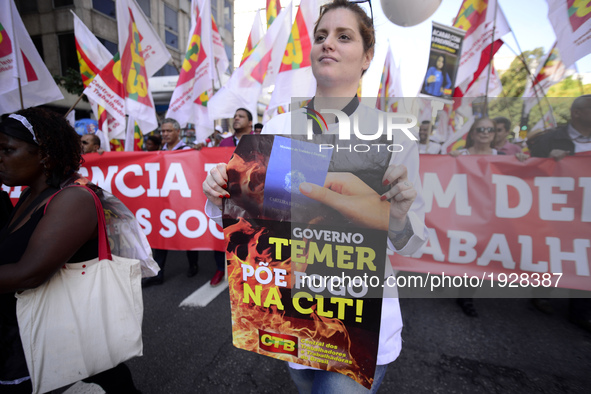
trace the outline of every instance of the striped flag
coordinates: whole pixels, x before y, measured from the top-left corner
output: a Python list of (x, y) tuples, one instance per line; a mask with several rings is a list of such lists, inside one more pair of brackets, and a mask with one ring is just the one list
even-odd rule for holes
[(94, 77), (84, 92), (87, 97), (98, 106), (96, 112), (99, 129), (108, 134), (109, 139), (119, 139), (124, 137), (126, 124), (125, 111), (124, 89), (122, 81), (120, 59), (118, 52), (101, 70), (99, 74)]
[(128, 126), (127, 127), (125, 143), (124, 151), (131, 151), (143, 151), (143, 134), (140, 129), (136, 121), (130, 116), (127, 121)]
[(316, 87), (316, 82), (311, 70), (310, 54), (313, 41), (312, 33), (314, 24), (319, 15), (319, 8), (316, 0), (303, 0), (301, 2), (286, 45), (283, 56), (275, 82), (275, 86), (268, 107), (269, 112), (274, 112), (279, 106), (288, 107), (293, 97), (309, 98), (314, 96)]
[(547, 0), (548, 4), (548, 17), (556, 34), (557, 40), (557, 46), (559, 49), (564, 63), (569, 66), (574, 64), (579, 59), (591, 53), (591, 5), (589, 1), (581, 0)]
[(384, 66), (377, 97), (376, 108), (388, 112), (398, 112), (398, 99), (403, 98), (399, 68), (395, 62), (392, 51), (389, 45), (384, 64)]
[[(74, 19), (74, 26), (75, 42), (82, 80), (85, 88), (89, 86), (92, 81), (109, 62), (112, 58), (111, 54), (78, 17), (72, 10), (71, 12)], [(97, 102), (89, 98), (90, 105), (98, 122), (98, 130), (97, 134), (101, 140), (101, 147), (106, 151), (110, 151), (109, 134), (119, 134), (115, 127), (111, 130), (107, 127), (110, 123), (105, 121), (109, 115)], [(111, 121), (111, 126), (115, 126), (118, 123)], [(101, 123), (101, 113), (103, 120)]]
[(281, 63), (291, 28), (291, 2), (278, 16), (247, 60), (237, 69), (233, 72), (228, 82), (214, 95), (210, 99), (208, 107), (210, 118), (214, 120), (233, 117), (236, 109), (242, 107), (249, 109), (255, 117), (256, 116), (258, 97), (263, 87), (272, 85), (275, 81), (273, 70), (278, 70)]
[[(461, 56), (456, 78), (456, 87), (468, 80), (475, 81), (483, 70), (482, 63), (488, 64), (491, 56), (499, 49), (502, 44), (500, 38), (511, 31), (500, 5), (496, 0), (464, 0), (461, 6), (458, 14), (454, 22), (454, 27), (462, 29), (466, 31), (463, 42)], [(495, 43), (491, 54), (491, 41), (494, 32)]]
[(171, 56), (167, 49), (135, 0), (117, 0), (116, 6), (119, 41), (119, 47), (122, 82), (124, 88), (125, 108), (125, 113), (135, 118), (142, 131), (150, 132), (158, 127), (155, 109), (151, 93), (148, 84), (148, 78), (165, 65)]
[(266, 0), (266, 12), (267, 28), (269, 28), (273, 22), (277, 17), (281, 11), (282, 6), (281, 8), (280, 0)]
[(192, 6), (191, 33), (176, 88), (173, 93), (166, 117), (175, 118), (183, 128), (188, 123), (196, 123), (194, 106), (199, 98), (202, 93), (212, 91), (212, 76), (210, 72), (210, 65), (212, 58), (211, 24), (202, 22), (211, 20), (210, 12), (211, 8), (209, 0), (204, 1), (203, 7), (200, 7), (197, 0), (192, 0)]
[(260, 13), (260, 10), (257, 10), (249, 35), (241, 61), (240, 65), (242, 65), (247, 58), (255, 50), (256, 46), (264, 34), (263, 29)]
[(214, 80), (217, 77), (219, 81), (219, 85), (221, 86), (221, 75), (225, 73), (228, 68), (230, 64), (227, 54), (225, 50), (225, 46), (222, 39), (213, 15), (211, 15), (212, 25), (212, 50), (215, 62), (215, 70), (211, 70), (215, 72)]
[(74, 19), (74, 27), (76, 51), (80, 66), (80, 71), (85, 88), (89, 86), (91, 81), (100, 71), (104, 67), (109, 63), (113, 56), (79, 18), (72, 10), (71, 12)]

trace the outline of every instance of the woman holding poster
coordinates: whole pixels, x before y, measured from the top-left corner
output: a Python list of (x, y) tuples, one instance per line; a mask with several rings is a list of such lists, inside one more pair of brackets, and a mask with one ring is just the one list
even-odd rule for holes
[(451, 88), (451, 80), (446, 70), (446, 59), (444, 55), (440, 54), (436, 58), (435, 64), (429, 67), (425, 78), (423, 92), (433, 96), (440, 97), (444, 95), (444, 91)]
[[(332, 209), (360, 227), (378, 229), (386, 233), (388, 246), (403, 255), (410, 255), (420, 248), (428, 238), (424, 220), (424, 204), (421, 196), (418, 149), (416, 143), (400, 132), (394, 134), (393, 139), (384, 142), (398, 147), (395, 153), (383, 147), (381, 151), (352, 154), (337, 158), (339, 152), (334, 152), (323, 186), (307, 180), (299, 183), (299, 193), (323, 204), (324, 211)], [(312, 114), (322, 114), (326, 128), (319, 123), (313, 125), (315, 136), (331, 136), (333, 144), (352, 144), (354, 138), (339, 140), (340, 130), (336, 118), (327, 116), (327, 109), (346, 113), (352, 124), (355, 117), (366, 130), (362, 133), (374, 134), (380, 117), (384, 113), (359, 103), (356, 92), (361, 78), (373, 58), (375, 39), (372, 19), (354, 2), (336, 0), (323, 6), (315, 27), (311, 58), (312, 70), (317, 82), (316, 95), (306, 108), (274, 117), (265, 127), (262, 134), (283, 134), (305, 138)], [(385, 374), (387, 366), (397, 358), (401, 349), (402, 321), (396, 287), (385, 290), (393, 294), (385, 295), (381, 307), (381, 318), (377, 321), (379, 335), (376, 342), (375, 370), (364, 382), (343, 370), (307, 362), (305, 357), (281, 358), (298, 362), (289, 362), (290, 373), (300, 393), (316, 392), (329, 393), (359, 393), (376, 392)], [(226, 163), (220, 163), (210, 171), (203, 185), (204, 192), (208, 199), (205, 212), (213, 219), (221, 222), (223, 200), (232, 198), (228, 192), (229, 179)], [(297, 348), (302, 353), (320, 344), (301, 340)], [(386, 258), (384, 275), (391, 278), (393, 271)], [(265, 187), (269, 188), (269, 165)], [(376, 176), (364, 177), (364, 173), (380, 174)], [(291, 165), (295, 167), (301, 164), (292, 159)], [(382, 243), (378, 248), (383, 251), (387, 245)], [(329, 324), (320, 319), (319, 324)], [(326, 345), (322, 352), (328, 352)], [(292, 262), (297, 257), (292, 254)]]

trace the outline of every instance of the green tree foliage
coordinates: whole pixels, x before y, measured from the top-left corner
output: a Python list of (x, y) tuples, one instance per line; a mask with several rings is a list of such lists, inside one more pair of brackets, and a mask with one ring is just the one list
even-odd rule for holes
[[(53, 77), (56, 83), (57, 84), (62, 86), (69, 93), (78, 96), (83, 93), (84, 87), (80, 73), (80, 71), (75, 69), (69, 68), (65, 75), (54, 75)], [(82, 96), (84, 101), (88, 102), (86, 96)]]
[(537, 67), (544, 55), (543, 48), (539, 47), (531, 51), (524, 51), (520, 57), (516, 57), (512, 62), (508, 70), (501, 74), (500, 77), (503, 88), (503, 92), (499, 98), (491, 99), (489, 103), (489, 117), (493, 118), (500, 116), (508, 118), (511, 122), (513, 126), (520, 126), (522, 113), (523, 101), (521, 97), (523, 95), (527, 81), (531, 77), (528, 71)]
[[(500, 77), (503, 87), (503, 96), (491, 100), (489, 106), (489, 117), (503, 116), (511, 120), (512, 125), (522, 126), (522, 112), (524, 100), (522, 96), (529, 76), (524, 63), (524, 59), (529, 70), (535, 69), (540, 62), (544, 60), (546, 55), (541, 47), (533, 50), (523, 52), (521, 59), (516, 57), (511, 64), (508, 70), (503, 73)], [(574, 98), (584, 94), (591, 94), (591, 84), (583, 86), (579, 80), (569, 76), (562, 81), (551, 87), (546, 94), (546, 98), (530, 98), (537, 103), (532, 109), (526, 123), (529, 132), (536, 125), (551, 106), (557, 124), (566, 124), (570, 118), (570, 107)]]
[(543, 47), (538, 47), (531, 51), (524, 51), (520, 57), (516, 57), (512, 62), (508, 70), (505, 71), (500, 77), (503, 88), (503, 92), (502, 97), (520, 97), (523, 95), (528, 78), (531, 78), (528, 70), (535, 69), (542, 59), (544, 55)]

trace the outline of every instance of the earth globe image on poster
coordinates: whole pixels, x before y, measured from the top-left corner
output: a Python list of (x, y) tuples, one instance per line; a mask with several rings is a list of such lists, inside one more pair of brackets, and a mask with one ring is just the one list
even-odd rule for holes
[(292, 192), (293, 191), (300, 194), (302, 193), (299, 190), (299, 185), (304, 182), (306, 182), (306, 176), (301, 172), (296, 170), (290, 171), (292, 172), (287, 173), (285, 177), (285, 181), (284, 190), (288, 192)]

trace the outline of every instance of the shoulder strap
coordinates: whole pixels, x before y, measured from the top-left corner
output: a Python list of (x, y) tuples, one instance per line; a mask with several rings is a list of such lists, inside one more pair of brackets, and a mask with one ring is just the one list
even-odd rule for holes
[(99, 260), (112, 260), (112, 257), (107, 235), (106, 229), (106, 225), (104, 213), (102, 205), (97, 195), (88, 187), (83, 185), (74, 184), (72, 185), (60, 190), (52, 195), (46, 204), (44, 214), (47, 208), (47, 207), (51, 201), (60, 191), (70, 187), (80, 187), (86, 189), (91, 194), (94, 199), (98, 222), (99, 256)]
[[(32, 210), (36, 208), (39, 203), (52, 194), (55, 193), (56, 188), (49, 187), (40, 193), (29, 205), (19, 216), (16, 220), (12, 221), (16, 212), (24, 200), (19, 201), (13, 210), (7, 223), (13, 223), (7, 228), (7, 232), (10, 233), (13, 231), (17, 224), (21, 222), (24, 217), (29, 214)], [(22, 193), (30, 193), (29, 189)]]

